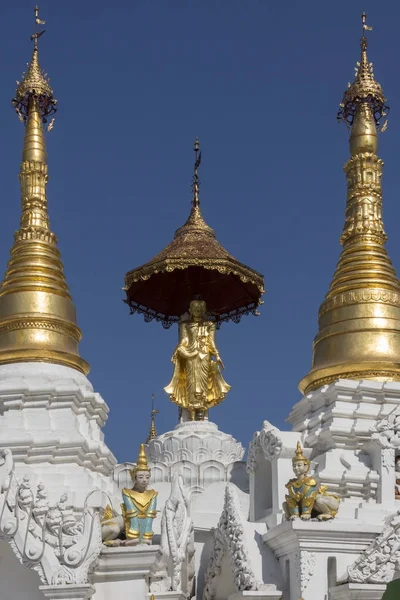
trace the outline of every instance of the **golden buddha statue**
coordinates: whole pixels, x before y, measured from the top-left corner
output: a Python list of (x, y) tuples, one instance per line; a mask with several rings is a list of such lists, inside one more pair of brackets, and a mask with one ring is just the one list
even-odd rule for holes
[(289, 520), (293, 520), (300, 517), (303, 520), (308, 520), (315, 516), (320, 520), (328, 520), (333, 518), (337, 514), (339, 507), (340, 499), (337, 495), (326, 493), (327, 486), (318, 484), (317, 480), (308, 474), (310, 467), (310, 461), (303, 454), (300, 442), (298, 442), (294, 458), (292, 459), (293, 469), (296, 477), (290, 480), (286, 485), (288, 493), (285, 497), (286, 501), (283, 506), (286, 515)]
[(215, 324), (207, 319), (206, 308), (206, 303), (202, 300), (195, 299), (190, 302), (189, 313), (182, 317), (179, 328), (179, 342), (171, 359), (174, 365), (174, 372), (170, 384), (163, 389), (170, 395), (170, 399), (180, 407), (187, 410), (191, 420), (203, 420), (207, 413), (208, 409), (218, 404), (224, 399), (230, 388), (223, 378), (220, 369), (225, 369), (215, 344)]

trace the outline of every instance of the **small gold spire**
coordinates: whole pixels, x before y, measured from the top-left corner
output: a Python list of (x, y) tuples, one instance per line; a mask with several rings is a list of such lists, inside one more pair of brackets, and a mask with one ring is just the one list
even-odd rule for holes
[(200, 208), (200, 200), (199, 196), (200, 182), (198, 171), (202, 157), (202, 152), (201, 152), (198, 138), (196, 138), (194, 144), (194, 151), (195, 155), (194, 170), (192, 181), (192, 189), (193, 193), (192, 202), (192, 206), (190, 214), (187, 220), (182, 227), (175, 231), (175, 236), (187, 235), (189, 231), (195, 231), (197, 230), (209, 234), (215, 238), (215, 233), (213, 229), (207, 225), (202, 215)]
[(39, 8), (35, 7), (36, 32), (31, 37), (34, 43), (33, 55), (27, 71), (17, 88), (13, 104), (18, 115), (26, 127), (19, 179), (21, 188), (22, 212), (19, 230), (15, 234), (9, 262), (0, 290), (0, 364), (29, 361), (50, 362), (72, 367), (86, 374), (90, 367), (79, 355), (78, 349), (81, 333), (76, 322), (76, 313), (66, 281), (55, 234), (51, 231), (47, 207), (46, 187), (48, 179), (47, 157), (43, 125), (56, 110), (57, 104), (47, 78), (40, 67), (39, 60), (38, 40), (45, 31), (38, 33), (38, 26), (45, 23), (39, 19)]
[(319, 310), (319, 331), (314, 340), (311, 372), (299, 384), (300, 390), (305, 393), (341, 378), (399, 381), (400, 376), (400, 283), (385, 248), (386, 236), (382, 216), (382, 187), (381, 183), (383, 162), (377, 155), (378, 145), (377, 130), (386, 129), (386, 122), (382, 125), (381, 121), (388, 111), (382, 88), (374, 77), (372, 63), (368, 63), (366, 31), (373, 29), (366, 24), (366, 16), (363, 12), (362, 19), (363, 33), (361, 41), (361, 58), (356, 71), (355, 79), (344, 94), (337, 117), (351, 126), (350, 143), (350, 158), (344, 168), (347, 179), (347, 198), (344, 228), (340, 239), (343, 249), (329, 290)]
[(147, 444), (152, 440), (156, 438), (157, 437), (157, 433), (155, 423), (155, 415), (159, 413), (159, 410), (155, 409), (154, 404), (155, 400), (155, 396), (153, 392), (152, 397), (152, 404), (151, 419), (151, 423), (148, 437), (146, 441)]

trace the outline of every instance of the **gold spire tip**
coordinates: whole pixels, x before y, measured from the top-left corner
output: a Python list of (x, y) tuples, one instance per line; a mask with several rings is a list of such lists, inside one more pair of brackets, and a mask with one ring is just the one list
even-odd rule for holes
[(337, 115), (338, 120), (342, 120), (352, 127), (358, 107), (362, 104), (366, 105), (371, 111), (374, 120), (377, 127), (383, 131), (386, 127), (386, 122), (381, 124), (382, 117), (386, 116), (389, 108), (386, 104), (386, 100), (381, 85), (375, 80), (373, 68), (373, 64), (368, 61), (367, 52), (368, 41), (366, 35), (366, 31), (372, 31), (372, 27), (366, 23), (367, 15), (363, 12), (361, 18), (362, 22), (361, 53), (360, 59), (355, 69), (355, 79), (345, 92)]
[(45, 24), (45, 21), (39, 18), (39, 9), (37, 5), (34, 10), (35, 20), (35, 31), (31, 36), (31, 40), (34, 44), (32, 57), (27, 70), (23, 75), (21, 82), (17, 81), (17, 88), (15, 96), (12, 103), (21, 121), (26, 122), (28, 116), (30, 100), (32, 97), (36, 101), (41, 119), (43, 123), (47, 122), (47, 117), (57, 111), (57, 101), (53, 96), (53, 91), (50, 85), (48, 76), (40, 67), (38, 55), (38, 40), (44, 34), (46, 30), (39, 31), (39, 26)]
[(157, 436), (157, 433), (155, 423), (155, 415), (157, 415), (160, 411), (156, 409), (155, 408), (154, 403), (155, 405), (155, 395), (153, 392), (152, 397), (152, 404), (151, 417), (151, 421), (149, 433), (148, 437), (146, 441), (147, 445), (153, 438), (154, 440)]

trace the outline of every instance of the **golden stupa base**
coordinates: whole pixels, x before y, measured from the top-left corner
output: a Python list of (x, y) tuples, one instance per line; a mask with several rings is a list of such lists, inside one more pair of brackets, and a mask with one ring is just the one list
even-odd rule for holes
[(53, 363), (76, 369), (85, 375), (89, 374), (90, 368), (88, 363), (78, 355), (74, 355), (58, 351), (40, 349), (34, 350), (30, 349), (28, 350), (18, 349), (4, 352), (0, 352), (0, 365), (4, 364), (28, 362), (40, 362)]
[(361, 380), (388, 381), (400, 381), (400, 363), (376, 362), (360, 363), (336, 365), (320, 369), (313, 370), (301, 380), (298, 387), (301, 392), (305, 395), (314, 390), (331, 383), (340, 379)]

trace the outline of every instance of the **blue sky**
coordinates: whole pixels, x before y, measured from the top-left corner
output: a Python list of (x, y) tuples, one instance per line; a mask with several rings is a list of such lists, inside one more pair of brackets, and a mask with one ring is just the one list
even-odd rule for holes
[[(193, 137), (199, 136), (203, 153), (200, 176), (202, 213), (222, 244), (236, 257), (264, 274), (267, 289), (260, 317), (245, 317), (240, 324), (223, 325), (217, 340), (226, 368), (225, 379), (233, 386), (224, 403), (211, 412), (211, 420), (246, 444), (265, 418), (282, 428), (293, 404), (301, 398), (296, 386), (311, 364), (312, 341), (317, 329), (317, 311), (329, 285), (340, 251), (339, 238), (344, 220), (346, 188), (342, 167), (348, 156), (348, 135), (345, 126), (336, 124), (337, 107), (359, 57), (360, 15), (364, 9), (374, 30), (370, 35), (369, 54), (392, 109), (387, 132), (381, 136), (380, 155), (384, 160), (384, 213), (389, 253), (396, 268), (400, 268), (399, 204), (400, 84), (398, 73), (400, 4), (392, 0), (385, 3), (385, 13), (371, 0), (346, 2), (242, 0), (138, 0), (45, 2), (39, 5), (48, 30), (41, 40), (41, 65), (49, 72), (59, 105), (55, 126), (48, 136), (49, 170), (48, 200), (52, 227), (58, 236), (67, 277), (83, 332), (81, 354), (91, 365), (90, 379), (112, 410), (105, 430), (106, 440), (120, 461), (135, 459), (137, 444), (147, 436), (152, 391), (156, 394), (159, 433), (174, 427), (178, 413), (163, 391), (171, 376), (170, 357), (176, 343), (176, 329), (165, 331), (158, 323), (145, 324), (141, 316), (130, 316), (121, 292), (125, 272), (151, 259), (172, 239), (175, 229), (185, 221), (190, 210)], [(16, 82), (31, 54), (30, 38), (34, 2), (1, 3), (0, 145), (1, 185), (0, 272), (4, 272), (20, 212), (18, 172), (24, 130), (10, 106)]]

